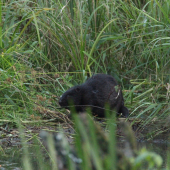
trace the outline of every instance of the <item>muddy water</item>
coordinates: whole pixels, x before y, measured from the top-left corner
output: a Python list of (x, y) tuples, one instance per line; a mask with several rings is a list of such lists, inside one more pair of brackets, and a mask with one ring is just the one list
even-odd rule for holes
[[(0, 170), (22, 170), (23, 168), (22, 163), (22, 159), (21, 159), (23, 156), (22, 152), (22, 148), (15, 146), (11, 147), (8, 147), (2, 150), (1, 148), (0, 151), (0, 166), (1, 166)], [(138, 146), (139, 148), (146, 147), (147, 150), (150, 151), (154, 152), (158, 154), (163, 158), (164, 162), (162, 168), (165, 168), (166, 164), (167, 153), (165, 152), (168, 150), (167, 143), (162, 141), (163, 142), (158, 142), (160, 143), (153, 141), (155, 142), (138, 142)], [(30, 152), (31, 150), (30, 157), (33, 157), (34, 153), (33, 152), (33, 147), (30, 147)]]

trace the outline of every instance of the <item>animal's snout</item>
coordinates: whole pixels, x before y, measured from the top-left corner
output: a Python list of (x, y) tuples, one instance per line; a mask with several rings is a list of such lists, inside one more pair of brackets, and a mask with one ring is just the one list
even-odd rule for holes
[(59, 101), (59, 105), (62, 106), (62, 97), (60, 97)]

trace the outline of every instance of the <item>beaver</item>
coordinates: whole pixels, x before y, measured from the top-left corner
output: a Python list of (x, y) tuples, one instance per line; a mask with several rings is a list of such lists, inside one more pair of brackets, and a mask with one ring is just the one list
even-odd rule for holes
[(119, 116), (121, 112), (123, 117), (128, 117), (129, 113), (128, 109), (124, 106), (124, 101), (122, 93), (122, 91), (118, 85), (118, 84), (114, 77), (111, 76), (106, 74), (96, 74), (91, 77), (84, 83), (80, 85), (75, 86), (66, 91), (60, 98), (59, 101), (59, 105), (64, 108), (69, 109), (70, 109), (69, 104), (71, 103), (74, 105), (76, 112), (83, 112), (88, 108), (90, 108), (93, 114), (99, 117), (105, 117), (106, 110), (105, 109), (106, 103), (110, 108), (112, 110), (116, 110), (116, 111)]

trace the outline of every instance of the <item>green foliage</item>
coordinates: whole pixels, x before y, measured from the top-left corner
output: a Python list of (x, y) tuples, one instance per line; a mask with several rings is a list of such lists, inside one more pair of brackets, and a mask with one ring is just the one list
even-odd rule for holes
[(73, 65), (68, 69), (76, 71), (101, 72), (113, 73), (112, 66), (120, 75), (127, 76), (130, 78), (144, 78), (150, 74), (163, 75), (168, 68), (169, 40), (169, 30), (167, 17), (169, 12), (169, 4), (168, 0), (163, 3), (156, 1), (154, 3), (149, 1), (144, 4), (139, 4), (133, 1), (125, 2), (120, 0), (113, 3), (110, 1), (86, 1), (76, 2), (73, 0), (67, 3), (65, 1), (49, 2), (38, 1), (38, 3), (31, 3), (27, 2), (23, 3), (21, 1), (15, 2), (15, 11), (12, 11), (14, 2), (9, 3), (7, 10), (2, 14), (6, 20), (3, 26), (3, 46), (9, 49), (13, 43), (14, 44), (22, 43), (22, 51), (30, 50), (31, 56), (27, 60), (36, 66), (49, 68), (47, 70), (60, 71), (66, 71), (65, 65), (68, 65), (70, 61)]
[(132, 116), (139, 118), (148, 118), (142, 126), (146, 126), (154, 118), (165, 118), (170, 114), (169, 101), (169, 86), (170, 78), (169, 73), (170, 62), (169, 57), (170, 49), (169, 34), (170, 30), (169, 25), (169, 1), (140, 1), (134, 0), (124, 1), (120, 0), (116, 1), (106, 0), (93, 1), (87, 0), (77, 1), (71, 0), (67, 2), (63, 0), (57, 1), (14, 1), (10, 1), (4, 0), (0, 7), (0, 18), (2, 23), (0, 26), (0, 87), (1, 117), (15, 119), (18, 115), (26, 119), (33, 113), (38, 114), (37, 105), (41, 107), (46, 107), (50, 105), (54, 107), (58, 107), (57, 100), (64, 91), (73, 85), (84, 82), (89, 75), (100, 72), (111, 74), (120, 82), (124, 89), (130, 89), (124, 92), (125, 103), (128, 107)]
[[(168, 119), (170, 112), (169, 98), (170, 96), (170, 61), (169, 57), (170, 53), (170, 40), (169, 36), (170, 30), (170, 21), (169, 17), (170, 9), (170, 2), (167, 0), (163, 1), (159, 0), (152, 1), (146, 0), (131, 0), (125, 1), (119, 0), (115, 1), (109, 0), (85, 0), (77, 1), (73, 0), (67, 1), (61, 0), (57, 1), (37, 0), (39, 1), (4, 0), (0, 5), (0, 112), (0, 118), (5, 119), (18, 120), (18, 118), (29, 119), (31, 115), (38, 116), (44, 112), (43, 109), (49, 106), (58, 107), (57, 101), (62, 93), (67, 89), (73, 85), (84, 82), (88, 76), (99, 72), (111, 74), (121, 83), (124, 91), (125, 104), (130, 109), (130, 117), (140, 118), (144, 120), (139, 127), (145, 127), (153, 121), (153, 119), (162, 120), (165, 125), (169, 124)], [(115, 139), (114, 132), (109, 139), (109, 146), (110, 151), (103, 162), (100, 159), (100, 152), (99, 145), (96, 140), (95, 132), (91, 123), (90, 140), (87, 133), (83, 132), (83, 125), (77, 121), (77, 125), (80, 132), (83, 133), (86, 144), (81, 148), (90, 153), (86, 154), (79, 150), (79, 154), (83, 157), (85, 169), (89, 169), (89, 158), (92, 158), (95, 165), (98, 169), (107, 168), (114, 164), (115, 152), (114, 147)], [(140, 156), (134, 160), (134, 169), (140, 166), (143, 159), (149, 160), (149, 167), (162, 164), (159, 156), (142, 150)], [(158, 129), (148, 132), (148, 138), (163, 131)], [(115, 129), (114, 124), (108, 129), (113, 132)], [(79, 148), (82, 141), (77, 141)], [(41, 161), (39, 158), (39, 163), (41, 166)], [(136, 121), (134, 119), (132, 126)], [(169, 167), (169, 161), (166, 166)]]
[[(59, 169), (79, 170), (77, 169), (86, 170), (108, 170), (112, 169), (123, 170), (140, 170), (145, 169), (150, 170), (155, 168), (157, 169), (161, 169), (162, 163), (163, 161), (161, 157), (155, 153), (147, 151), (145, 148), (139, 150), (135, 147), (136, 143), (135, 138), (131, 129), (129, 125), (124, 122), (122, 125), (123, 129), (126, 133), (124, 142), (120, 150), (117, 148), (116, 135), (115, 131), (116, 127), (115, 117), (110, 117), (108, 121), (109, 132), (106, 134), (98, 124), (92, 120), (90, 116), (82, 113), (81, 115), (74, 115), (75, 129), (75, 143), (74, 147), (69, 144), (67, 139), (63, 132), (55, 133), (51, 133), (43, 131), (40, 134), (40, 136), (43, 140), (43, 147), (40, 147), (41, 141), (35, 135), (34, 138), (35, 142), (33, 148), (33, 154), (35, 158), (31, 164), (34, 169), (41, 169), (43, 170), (51, 168), (52, 169)], [(27, 161), (30, 160), (29, 156), (27, 152), (28, 148), (24, 148), (24, 155), (23, 159), (24, 163), (24, 169), (29, 169), (29, 165), (26, 165)], [(44, 162), (43, 160), (47, 160)]]
[(152, 169), (154, 168), (156, 167), (154, 166), (159, 167), (161, 166), (163, 161), (161, 157), (155, 153), (149, 152), (145, 150), (147, 149), (142, 149), (139, 156), (134, 160), (134, 165), (133, 169), (135, 170), (140, 169), (144, 169), (148, 166), (147, 170), (148, 169)]

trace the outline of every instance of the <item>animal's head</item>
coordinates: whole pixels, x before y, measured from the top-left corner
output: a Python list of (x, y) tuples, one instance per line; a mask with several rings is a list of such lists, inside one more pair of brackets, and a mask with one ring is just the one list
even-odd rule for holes
[(60, 106), (65, 108), (69, 108), (69, 105), (74, 105), (76, 107), (78, 105), (80, 105), (81, 101), (81, 96), (83, 95), (82, 92), (81, 86), (75, 86), (73, 87), (68, 90), (60, 97), (59, 102)]

